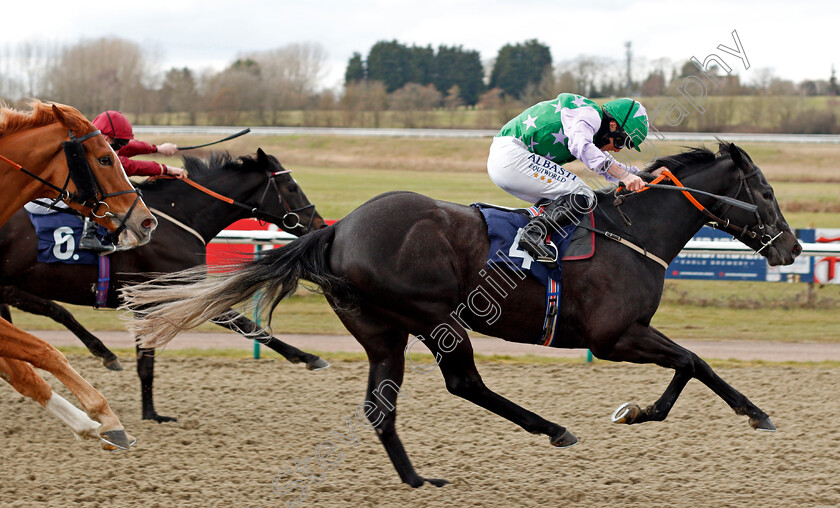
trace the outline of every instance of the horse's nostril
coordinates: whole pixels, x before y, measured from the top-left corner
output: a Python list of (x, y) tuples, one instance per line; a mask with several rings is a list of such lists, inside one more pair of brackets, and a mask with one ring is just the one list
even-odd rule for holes
[(149, 230), (153, 229), (156, 225), (156, 220), (152, 218), (148, 218), (143, 221), (142, 220), (141, 227), (145, 230)]
[(802, 248), (800, 244), (796, 243), (798, 244), (792, 249), (794, 256), (798, 256), (802, 252)]

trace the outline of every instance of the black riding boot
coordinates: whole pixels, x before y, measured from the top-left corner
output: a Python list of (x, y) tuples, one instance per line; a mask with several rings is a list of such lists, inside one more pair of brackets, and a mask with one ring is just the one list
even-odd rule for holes
[(97, 224), (88, 218), (86, 217), (84, 220), (83, 234), (79, 242), (79, 249), (91, 251), (99, 253), (108, 253), (112, 252), (117, 248), (112, 244), (104, 244), (97, 234)]
[(579, 213), (573, 209), (569, 202), (570, 196), (563, 196), (547, 204), (542, 214), (531, 219), (529, 223), (523, 228), (523, 232), (520, 238), (519, 246), (531, 255), (535, 260), (544, 264), (552, 270), (559, 266), (559, 254), (555, 243), (545, 243), (548, 235), (558, 231), (566, 225), (579, 222)]

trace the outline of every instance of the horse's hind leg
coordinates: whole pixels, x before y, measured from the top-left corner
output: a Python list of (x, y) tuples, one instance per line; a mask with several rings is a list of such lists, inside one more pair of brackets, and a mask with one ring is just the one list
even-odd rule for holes
[(694, 377), (708, 386), (733, 408), (737, 414), (748, 415), (752, 427), (761, 430), (776, 430), (774, 426), (767, 415), (744, 396), (716, 375), (709, 365), (692, 352), (675, 343), (653, 327), (634, 326), (619, 339), (611, 349), (602, 352), (596, 347), (592, 348), (593, 355), (607, 360), (637, 363), (652, 363), (675, 370), (675, 375), (663, 394), (654, 404), (643, 409), (637, 405), (627, 404), (620, 407), (613, 415), (613, 421), (617, 423), (635, 424), (650, 421), (661, 421), (666, 418), (688, 381)]
[(366, 419), (370, 421), (402, 481), (412, 487), (419, 487), (427, 482), (436, 486), (441, 486), (449, 482), (439, 479), (430, 479), (419, 476), (413, 466), (396, 431), (396, 404), (403, 380), (405, 359), (404, 350), (407, 343), (407, 333), (389, 327), (375, 318), (357, 314), (348, 317), (337, 312), (347, 328), (365, 348), (369, 361), (369, 377), (364, 406)]
[(0, 357), (8, 358), (28, 362), (33, 366), (50, 372), (76, 396), (89, 416), (103, 425), (98, 429), (105, 449), (128, 448), (134, 441), (132, 437), (127, 435), (121, 423), (109, 406), (106, 399), (75, 371), (61, 352), (46, 342), (13, 326), (5, 320), (0, 320)]
[(330, 367), (329, 363), (317, 356), (300, 350), (264, 332), (252, 321), (236, 311), (231, 310), (210, 321), (232, 331), (249, 336), (278, 353), (292, 363), (304, 362), (308, 370), (320, 370)]
[(85, 413), (74, 406), (58, 394), (54, 393), (49, 385), (35, 370), (30, 364), (22, 361), (5, 358), (0, 358), (0, 377), (7, 381), (13, 388), (23, 395), (32, 399), (54, 414), (72, 429), (75, 435), (80, 439), (100, 438), (98, 431), (100, 424), (90, 419)]
[(443, 337), (447, 334), (428, 334), (424, 343), (439, 360), (439, 366), (445, 379), (446, 385), (449, 392), (472, 402), (518, 425), (530, 433), (548, 435), (552, 445), (563, 448), (577, 444), (578, 440), (572, 433), (562, 426), (548, 421), (538, 415), (523, 408), (490, 390), (483, 382), (475, 364), (473, 350), (465, 329), (459, 325), (449, 323), (448, 328), (449, 336), (443, 340), (434, 340), (428, 337)]
[(155, 349), (151, 348), (141, 348), (138, 343), (136, 346), (137, 371), (141, 386), (142, 420), (154, 420), (159, 423), (170, 422), (177, 422), (177, 418), (159, 415), (156, 411), (154, 405), (153, 389), (155, 357)]
[(103, 365), (110, 370), (121, 371), (123, 368), (117, 356), (104, 345), (99, 339), (84, 328), (73, 316), (68, 310), (54, 302), (25, 292), (13, 287), (8, 286), (0, 289), (0, 301), (10, 304), (22, 311), (32, 314), (46, 316), (63, 325), (76, 335), (93, 355), (102, 359)]

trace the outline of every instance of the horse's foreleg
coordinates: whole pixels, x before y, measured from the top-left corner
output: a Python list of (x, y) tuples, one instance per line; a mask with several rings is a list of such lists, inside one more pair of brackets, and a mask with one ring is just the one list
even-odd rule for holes
[(472, 347), (465, 329), (458, 325), (450, 325), (450, 329), (455, 332), (445, 344), (428, 338), (423, 342), (439, 360), (439, 366), (444, 377), (449, 392), (472, 402), (518, 425), (530, 433), (548, 435), (552, 445), (563, 448), (575, 445), (578, 441), (574, 435), (564, 427), (548, 421), (536, 414), (527, 410), (490, 390), (483, 382), (475, 364)]
[(98, 431), (100, 424), (92, 420), (84, 413), (58, 394), (54, 393), (49, 385), (35, 370), (30, 364), (22, 361), (5, 358), (0, 358), (0, 376), (21, 394), (34, 400), (56, 416), (68, 426), (79, 439), (100, 438)]
[(54, 302), (8, 286), (0, 289), (0, 300), (28, 313), (49, 317), (55, 321), (63, 325), (76, 335), (93, 355), (102, 359), (104, 366), (110, 370), (119, 371), (123, 369), (116, 355), (105, 346), (99, 339), (84, 328), (65, 308)]
[(101, 424), (99, 433), (104, 442), (103, 448), (110, 449), (122, 448), (127, 449), (134, 441), (132, 437), (127, 435), (121, 423), (109, 406), (106, 399), (75, 371), (61, 352), (46, 342), (13, 326), (5, 320), (0, 320), (0, 357), (28, 362), (33, 366), (50, 372), (74, 394), (90, 417)]
[(613, 421), (617, 423), (635, 424), (650, 421), (661, 421), (665, 419), (689, 380), (694, 376), (708, 386), (720, 396), (739, 414), (749, 415), (751, 426), (765, 430), (776, 430), (768, 416), (753, 404), (744, 396), (725, 382), (713, 372), (710, 366), (695, 354), (679, 345), (654, 328), (639, 325), (633, 327), (610, 348), (603, 350), (594, 345), (592, 351), (595, 356), (606, 360), (639, 363), (652, 363), (667, 368), (674, 369), (675, 375), (663, 394), (654, 404), (644, 408), (631, 404), (622, 405), (613, 415)]
[(142, 348), (136, 344), (137, 371), (141, 385), (142, 419), (147, 420), (153, 420), (159, 423), (177, 421), (178, 418), (159, 415), (156, 411), (154, 405), (153, 389), (155, 356), (155, 349)]
[(707, 363), (695, 355), (695, 377), (711, 389), (719, 396), (739, 415), (745, 415), (749, 417), (749, 422), (752, 427), (757, 430), (768, 431), (775, 431), (776, 428), (769, 416), (754, 404), (745, 396), (735, 389), (716, 374)]
[(307, 353), (281, 341), (266, 333), (251, 320), (234, 310), (229, 310), (217, 318), (210, 320), (214, 323), (235, 332), (254, 339), (278, 353), (292, 363), (304, 362), (308, 370), (317, 370), (328, 368), (330, 364), (318, 356)]

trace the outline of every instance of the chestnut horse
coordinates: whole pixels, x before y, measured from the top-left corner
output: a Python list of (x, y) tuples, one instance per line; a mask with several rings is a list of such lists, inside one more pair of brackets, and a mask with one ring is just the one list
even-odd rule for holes
[[(476, 208), (439, 201), (415, 193), (397, 192), (375, 197), (332, 226), (303, 237), (252, 262), (208, 279), (201, 270), (166, 277), (123, 291), (130, 307), (142, 306), (146, 313), (135, 331), (147, 346), (161, 346), (182, 330), (194, 326), (223, 309), (263, 291), (255, 305), (265, 313), (294, 291), (300, 278), (320, 286), (345, 326), (366, 349), (370, 365), (366, 402), (355, 412), (370, 421), (403, 482), (417, 488), (426, 482), (442, 486), (446, 480), (423, 478), (416, 473), (395, 430), (396, 404), (410, 347), (407, 336), (414, 335), (432, 351), (449, 391), (515, 423), (531, 433), (547, 435), (554, 446), (567, 447), (579, 442), (569, 430), (521, 407), (490, 390), (478, 374), (466, 329), (516, 342), (537, 343), (543, 329), (546, 288), (534, 278), (512, 270), (488, 270), (489, 237), (482, 213)], [(669, 167), (675, 184), (684, 183), (687, 195), (661, 183), (626, 200), (620, 210), (633, 224), (624, 223), (609, 192), (597, 192), (596, 227), (607, 230), (597, 237), (592, 258), (562, 263), (562, 296), (553, 346), (567, 348), (589, 348), (598, 359), (656, 364), (676, 371), (673, 379), (660, 398), (648, 407), (626, 404), (614, 413), (613, 422), (627, 424), (664, 420), (688, 381), (695, 377), (714, 391), (739, 415), (746, 415), (755, 430), (776, 430), (768, 415), (713, 372), (708, 364), (649, 325), (661, 301), (666, 267), (713, 214), (721, 228), (766, 257), (771, 265), (790, 264), (801, 251), (762, 172), (739, 147), (722, 142), (718, 156), (705, 148), (658, 160), (651, 167)], [(619, 241), (631, 238), (640, 254)], [(173, 281), (193, 283), (175, 286)]]
[[(108, 228), (116, 236), (119, 247), (128, 248), (148, 243), (157, 222), (129, 181), (119, 160), (103, 136), (80, 112), (70, 106), (33, 102), (31, 112), (0, 109), (0, 194), (0, 224), (4, 223), (28, 201), (39, 198), (65, 202), (72, 208)], [(55, 414), (81, 438), (99, 438), (104, 449), (127, 449), (133, 442), (103, 396), (81, 377), (72, 367), (62, 353), (46, 342), (17, 328), (7, 321), (0, 318), (0, 376), (22, 394), (31, 398)], [(81, 411), (53, 391), (33, 367), (41, 368), (55, 375), (78, 399), (85, 411)]]

